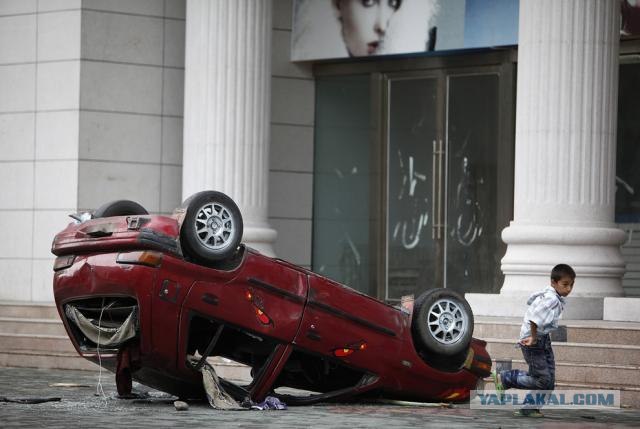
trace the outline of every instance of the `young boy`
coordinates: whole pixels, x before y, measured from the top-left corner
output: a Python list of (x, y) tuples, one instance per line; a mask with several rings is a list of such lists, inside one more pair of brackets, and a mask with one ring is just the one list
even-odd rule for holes
[[(558, 321), (564, 309), (565, 303), (565, 297), (571, 293), (576, 275), (574, 271), (568, 264), (558, 264), (551, 270), (551, 285), (540, 292), (532, 294), (527, 301), (528, 306), (520, 332), (519, 344), (525, 360), (529, 367), (527, 372), (518, 369), (491, 373), (498, 392), (511, 388), (522, 389), (553, 390), (555, 385), (555, 361), (550, 339), (549, 333), (558, 328)], [(522, 416), (537, 417), (543, 416), (539, 409), (529, 408), (524, 408), (515, 413)]]

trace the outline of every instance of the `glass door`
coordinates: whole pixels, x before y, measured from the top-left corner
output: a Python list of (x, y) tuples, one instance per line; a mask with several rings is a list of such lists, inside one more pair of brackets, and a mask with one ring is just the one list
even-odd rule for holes
[(386, 82), (387, 193), (386, 208), (386, 300), (397, 301), (404, 295), (416, 294), (435, 287), (447, 287), (462, 292), (488, 292), (498, 290), (501, 284), (500, 259), (505, 251), (500, 236), (501, 229), (509, 223), (512, 207), (512, 183), (513, 141), (501, 132), (500, 109), (500, 74), (494, 71), (467, 73), (458, 71), (440, 70), (426, 75), (388, 75)]
[(385, 299), (398, 301), (402, 296), (417, 293), (416, 287), (426, 289), (434, 283), (442, 283), (443, 273), (442, 259), (444, 248), (440, 227), (442, 215), (439, 194), (442, 190), (443, 182), (440, 172), (443, 162), (442, 140), (443, 95), (440, 75), (401, 77), (388, 79), (387, 92), (388, 101), (387, 128), (388, 143), (387, 148), (388, 173), (387, 180), (387, 285)]
[(499, 75), (495, 73), (447, 75), (446, 170), (447, 191), (443, 203), (446, 210), (446, 233), (444, 239), (445, 250), (443, 264), (445, 268), (443, 286), (462, 292), (496, 292), (502, 283), (500, 265), (500, 260), (504, 253), (504, 247), (500, 235), (502, 229), (510, 221), (513, 193), (511, 185), (513, 179), (501, 171), (500, 165), (513, 159), (511, 145), (504, 151), (500, 139), (499, 102)]

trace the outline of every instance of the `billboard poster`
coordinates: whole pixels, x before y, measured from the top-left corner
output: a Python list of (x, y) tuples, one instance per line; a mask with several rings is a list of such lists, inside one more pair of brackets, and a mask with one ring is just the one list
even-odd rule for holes
[(291, 61), (299, 61), (416, 53), (513, 45), (517, 44), (519, 0), (294, 0)]

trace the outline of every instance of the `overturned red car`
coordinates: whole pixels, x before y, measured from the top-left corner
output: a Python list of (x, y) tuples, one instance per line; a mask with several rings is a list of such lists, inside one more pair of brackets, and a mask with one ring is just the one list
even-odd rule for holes
[[(57, 307), (69, 336), (80, 355), (115, 372), (119, 394), (131, 393), (131, 379), (182, 398), (205, 397), (200, 370), (208, 357), (221, 356), (251, 367), (252, 381), (247, 386), (220, 379), (225, 390), (238, 400), (262, 401), (267, 395), (277, 396), (292, 405), (366, 397), (381, 397), (418, 401), (466, 401), (479, 380), (489, 374), (492, 365), (483, 341), (473, 338), (473, 315), (466, 300), (455, 292), (433, 288), (416, 299), (413, 312), (393, 307), (298, 266), (265, 256), (241, 243), (243, 224), (239, 209), (228, 196), (212, 190), (190, 196), (171, 216), (153, 216), (137, 203), (124, 200), (106, 204), (92, 213), (71, 216), (77, 219), (53, 239), (52, 251), (56, 256), (53, 288)], [(307, 391), (301, 395), (279, 394), (278, 387), (288, 387)]]

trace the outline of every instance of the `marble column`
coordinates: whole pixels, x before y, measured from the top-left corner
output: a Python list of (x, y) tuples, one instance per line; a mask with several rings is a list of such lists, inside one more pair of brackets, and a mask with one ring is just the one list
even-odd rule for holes
[(188, 0), (186, 20), (185, 89), (183, 169), (182, 193), (184, 198), (198, 191), (211, 189), (226, 193), (238, 204), (244, 219), (244, 242), (266, 254), (272, 255), (276, 232), (268, 225), (268, 171), (270, 103), (272, 2), (268, 0)]
[(614, 223), (619, 33), (620, 6), (618, 0), (520, 0), (516, 129), (514, 220), (501, 234), (508, 247), (501, 264), (505, 279), (500, 295), (528, 294), (549, 283), (549, 271), (556, 263), (567, 263), (575, 267), (578, 277), (572, 297), (599, 297), (624, 295), (621, 282), (625, 267), (620, 248), (626, 236)]

